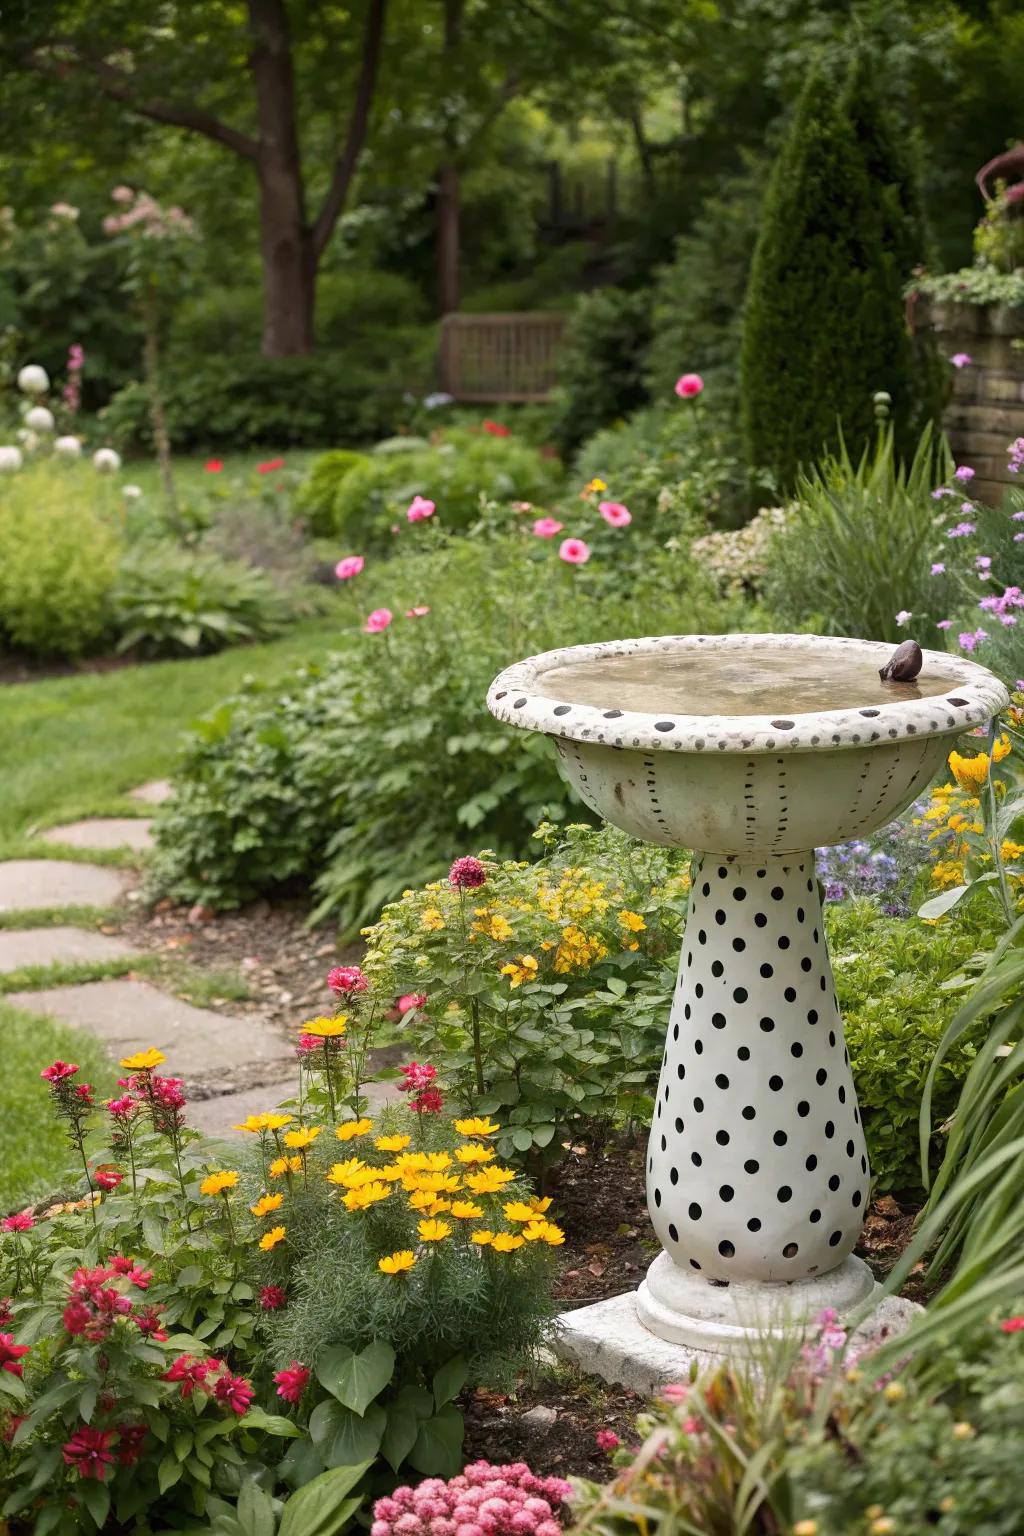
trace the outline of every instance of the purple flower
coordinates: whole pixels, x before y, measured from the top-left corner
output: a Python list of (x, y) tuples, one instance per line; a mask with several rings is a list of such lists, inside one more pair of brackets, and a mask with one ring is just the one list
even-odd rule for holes
[(895, 616), (895, 622), (900, 627), (905, 627), (912, 617), (911, 611), (905, 610), (900, 610)]
[(956, 494), (951, 488), (941, 487), (931, 493), (932, 499), (938, 500), (948, 496), (952, 496)]
[(831, 882), (826, 885), (825, 892), (825, 897), (826, 901), (840, 901), (846, 898), (847, 892), (846, 887), (840, 882)]
[(947, 532), (947, 537), (952, 538), (963, 537), (967, 537), (973, 534), (976, 530), (976, 525), (968, 522), (961, 522)]
[(1020, 510), (1012, 514), (1012, 520), (1017, 521), (1024, 521), (1024, 510)]
[(973, 632), (962, 632), (959, 636), (959, 642), (960, 648), (969, 653), (974, 651), (978, 644), (989, 637), (986, 630), (979, 628)]
[(948, 619), (946, 619), (937, 622), (936, 627), (937, 628), (944, 631), (951, 628), (952, 621)]
[(984, 555), (980, 555), (975, 558), (975, 565), (978, 570), (986, 572), (990, 570), (992, 563), (992, 558)]
[(946, 565), (942, 562), (936, 562), (931, 565), (931, 569), (930, 573), (933, 575), (944, 574), (946, 570)]
[(968, 482), (976, 476), (974, 469), (965, 465), (958, 465), (954, 472), (954, 478), (962, 482)]
[(970, 355), (965, 352), (957, 352), (952, 355), (949, 360), (955, 368), (960, 369), (971, 365), (972, 359)]
[(1017, 543), (1024, 542), (1024, 532), (1014, 534), (1014, 539), (1013, 541)]

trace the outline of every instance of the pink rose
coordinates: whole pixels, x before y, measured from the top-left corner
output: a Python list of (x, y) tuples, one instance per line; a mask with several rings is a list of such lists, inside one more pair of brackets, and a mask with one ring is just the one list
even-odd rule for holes
[(626, 506), (620, 503), (604, 501), (599, 504), (599, 512), (606, 522), (612, 527), (618, 528), (628, 526), (632, 520), (631, 514)]
[(532, 531), (535, 536), (542, 538), (552, 538), (563, 530), (563, 524), (550, 516), (546, 516), (536, 520), (532, 527)]
[(407, 994), (402, 996), (398, 999), (397, 1006), (399, 1013), (403, 1015), (411, 1010), (422, 1008), (426, 1003), (427, 999), (426, 994), (419, 993), (415, 994)]
[(568, 538), (563, 540), (559, 548), (559, 557), (564, 561), (571, 564), (582, 565), (590, 559), (590, 550), (588, 545), (582, 540), (575, 538)]
[(338, 579), (343, 581), (351, 579), (363, 571), (365, 563), (364, 557), (357, 555), (342, 558), (335, 567), (335, 574)]
[(686, 399), (696, 397), (704, 390), (704, 381), (698, 373), (685, 373), (676, 382), (674, 389), (678, 397)]
[(429, 605), (416, 605), (405, 611), (406, 618), (419, 618), (427, 615), (430, 611)]
[(393, 619), (392, 611), (386, 608), (377, 608), (370, 613), (363, 627), (364, 632), (370, 634), (380, 633), (389, 627)]
[(407, 520), (411, 523), (427, 519), (435, 513), (435, 503), (417, 494), (413, 499), (406, 512)]

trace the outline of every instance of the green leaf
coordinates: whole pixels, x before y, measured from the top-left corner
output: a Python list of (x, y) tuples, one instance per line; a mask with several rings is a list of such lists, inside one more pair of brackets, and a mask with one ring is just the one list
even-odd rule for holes
[(386, 1426), (386, 1413), (378, 1404), (370, 1404), (363, 1416), (331, 1399), (321, 1403), (314, 1409), (309, 1422), (309, 1431), (315, 1445), (329, 1467), (352, 1466), (375, 1458), (379, 1450)]
[(438, 1411), (455, 1398), (464, 1386), (468, 1376), (468, 1365), (462, 1354), (457, 1354), (439, 1368), (434, 1377), (432, 1385), (434, 1400)]
[[(257, 1406), (251, 1409), (242, 1419), (234, 1421), (236, 1425), (249, 1429), (261, 1430), (272, 1435), (297, 1439), (302, 1433), (300, 1427), (291, 1420), (282, 1415), (269, 1414)], [(224, 1424), (227, 1430), (232, 1427), (231, 1420), (225, 1420)]]
[(923, 903), (918, 910), (917, 916), (922, 919), (930, 919), (939, 917), (952, 910), (969, 890), (971, 886), (962, 884), (945, 891)]
[(512, 1132), (511, 1139), (513, 1145), (519, 1152), (526, 1152), (532, 1147), (534, 1139), (532, 1131), (522, 1127), (520, 1127)]
[(286, 1503), (277, 1536), (337, 1536), (362, 1501), (359, 1497), (349, 1498), (351, 1491), (373, 1465), (372, 1460), (357, 1465), (332, 1469), (319, 1475), (292, 1495)]
[(418, 1436), (421, 1418), (411, 1402), (396, 1399), (386, 1407), (387, 1423), (381, 1443), (381, 1453), (396, 1473), (411, 1450)]
[(142, 1227), (143, 1237), (148, 1248), (157, 1255), (163, 1255), (164, 1251), (163, 1232), (162, 1224), (150, 1211), (143, 1216)]
[(106, 1522), (110, 1509), (110, 1492), (105, 1483), (82, 1478), (76, 1487), (76, 1493), (88, 1510), (98, 1530), (102, 1529)]
[(158, 1487), (161, 1494), (165, 1493), (178, 1482), (183, 1474), (183, 1466), (172, 1453), (168, 1453), (161, 1461), (158, 1468)]
[(317, 1361), (316, 1372), (321, 1385), (346, 1407), (361, 1415), (392, 1379), (395, 1357), (393, 1349), (385, 1341), (375, 1340), (357, 1356), (345, 1346), (336, 1346), (323, 1351)]
[(461, 1470), (464, 1423), (462, 1415), (450, 1402), (434, 1416), (422, 1424), (413, 1449), (408, 1458), (410, 1465), (426, 1475), (455, 1476)]
[(177, 1288), (188, 1288), (197, 1284), (202, 1280), (203, 1272), (199, 1265), (190, 1265), (185, 1267), (177, 1274), (175, 1284)]
[(272, 1500), (254, 1480), (250, 1478), (243, 1482), (239, 1494), (237, 1506), (237, 1520), (246, 1536), (274, 1536), (275, 1528), (275, 1519)]

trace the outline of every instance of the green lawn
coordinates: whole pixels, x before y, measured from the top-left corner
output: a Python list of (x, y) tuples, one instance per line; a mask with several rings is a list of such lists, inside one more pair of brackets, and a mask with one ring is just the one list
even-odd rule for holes
[[(240, 476), (255, 477), (257, 464), (279, 458), (284, 459), (286, 468), (291, 471), (305, 471), (321, 450), (261, 448), (242, 454), (176, 455), (173, 461), (175, 485), (178, 495), (186, 501), (194, 495), (215, 487)], [(138, 485), (148, 499), (157, 502), (161, 494), (159, 469), (154, 458), (126, 460), (120, 478), (124, 483)], [(211, 474), (205, 466), (213, 458), (222, 463), (223, 470)]]

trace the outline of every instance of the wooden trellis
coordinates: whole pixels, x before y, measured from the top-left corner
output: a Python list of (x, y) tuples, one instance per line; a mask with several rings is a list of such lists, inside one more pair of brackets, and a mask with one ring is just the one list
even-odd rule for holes
[(440, 355), (441, 388), (461, 402), (526, 403), (546, 400), (555, 378), (557, 360), (566, 318), (558, 312), (537, 312), (476, 314), (452, 312), (442, 320)]

